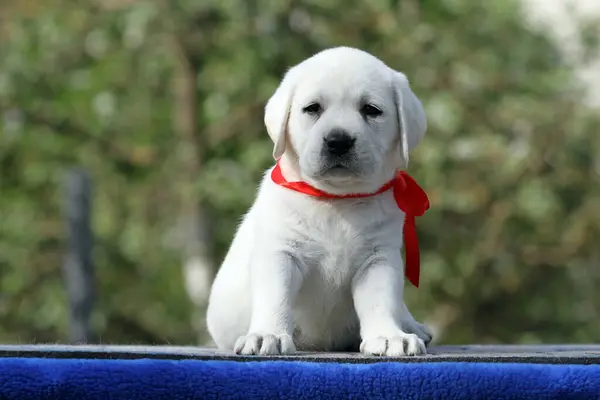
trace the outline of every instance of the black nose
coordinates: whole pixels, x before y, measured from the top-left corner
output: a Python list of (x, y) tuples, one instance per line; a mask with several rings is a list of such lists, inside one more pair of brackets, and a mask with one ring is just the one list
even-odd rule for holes
[(345, 154), (349, 152), (354, 145), (355, 139), (351, 137), (348, 133), (342, 130), (337, 130), (337, 129), (330, 132), (324, 139), (327, 149), (329, 153), (336, 156), (340, 156)]

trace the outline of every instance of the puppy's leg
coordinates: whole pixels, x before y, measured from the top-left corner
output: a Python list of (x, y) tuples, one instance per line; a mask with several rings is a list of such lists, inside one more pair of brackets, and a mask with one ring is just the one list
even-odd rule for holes
[(407, 332), (401, 328), (403, 299), (403, 276), (402, 259), (398, 249), (388, 249), (383, 251), (360, 271), (354, 279), (352, 289), (355, 308), (360, 322), (361, 341), (360, 352), (369, 355), (385, 355), (390, 356), (417, 355), (426, 353), (425, 343), (418, 335)]
[(294, 353), (296, 349), (292, 338), (294, 326), (293, 327), (292, 309), (302, 278), (295, 259), (289, 253), (258, 249), (252, 258), (251, 275), (251, 282), (252, 314), (248, 334), (239, 338), (235, 343), (234, 351), (239, 354), (258, 354), (265, 355)]
[(420, 337), (424, 342), (427, 345), (432, 341), (433, 335), (431, 331), (427, 325), (418, 322), (414, 318), (408, 309), (405, 303), (403, 303), (402, 308), (401, 325), (402, 329), (408, 333), (413, 333)]

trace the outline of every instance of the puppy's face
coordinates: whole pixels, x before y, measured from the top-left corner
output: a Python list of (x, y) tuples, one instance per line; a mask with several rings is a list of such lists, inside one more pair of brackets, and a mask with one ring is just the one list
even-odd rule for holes
[(395, 106), (391, 82), (391, 75), (376, 59), (340, 60), (312, 60), (303, 67), (302, 76), (296, 89), (291, 103), (288, 127), (289, 141), (298, 156), (300, 172), (302, 176), (311, 181), (322, 181), (331, 185), (341, 185), (356, 181), (375, 178), (380, 174), (393, 172), (393, 149), (399, 140), (397, 111)]
[(361, 191), (374, 191), (393, 176), (396, 169), (404, 167), (408, 161), (408, 151), (420, 141), (426, 129), (425, 116), (420, 102), (412, 92), (404, 75), (391, 69), (378, 59), (360, 50), (344, 47), (339, 47), (323, 51), (290, 69), (265, 108), (265, 122), (268, 131), (275, 144), (274, 157), (279, 159), (285, 152), (293, 155), (294, 163), (302, 179), (321, 189), (339, 194)]

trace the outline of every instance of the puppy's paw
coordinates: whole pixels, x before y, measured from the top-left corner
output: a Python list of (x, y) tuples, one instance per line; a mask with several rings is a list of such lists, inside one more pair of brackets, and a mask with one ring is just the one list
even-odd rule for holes
[(279, 335), (269, 334), (262, 335), (260, 334), (247, 334), (249, 335), (239, 337), (234, 346), (234, 351), (236, 354), (249, 355), (281, 355), (292, 354), (296, 352), (296, 349), (291, 336), (286, 334)]
[(415, 334), (401, 333), (393, 337), (376, 337), (363, 339), (360, 348), (361, 353), (366, 355), (385, 356), (413, 356), (426, 354), (426, 349), (424, 341), (420, 337)]
[(424, 342), (426, 346), (432, 341), (433, 335), (429, 327), (423, 324), (417, 322), (413, 320), (412, 321), (403, 321), (401, 324), (402, 329), (407, 333), (411, 333), (416, 335)]
[(417, 323), (417, 329), (415, 329), (415, 332), (411, 332), (420, 337), (424, 342), (426, 346), (431, 342), (433, 338), (433, 334), (428, 326), (424, 324)]

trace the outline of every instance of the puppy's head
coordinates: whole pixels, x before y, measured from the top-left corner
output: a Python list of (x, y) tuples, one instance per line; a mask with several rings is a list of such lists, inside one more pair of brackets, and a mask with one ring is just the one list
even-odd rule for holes
[(265, 125), (274, 145), (273, 156), (277, 159), (288, 152), (301, 178), (316, 187), (331, 193), (340, 194), (355, 192), (373, 192), (391, 178), (397, 169), (405, 168), (408, 163), (408, 153), (421, 141), (426, 129), (426, 119), (421, 103), (411, 90), (407, 79), (402, 73), (395, 71), (373, 56), (360, 50), (344, 47), (339, 47), (323, 51), (295, 66), (288, 71), (277, 90), (269, 100), (265, 109)]

